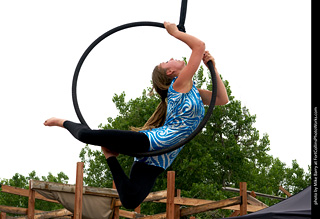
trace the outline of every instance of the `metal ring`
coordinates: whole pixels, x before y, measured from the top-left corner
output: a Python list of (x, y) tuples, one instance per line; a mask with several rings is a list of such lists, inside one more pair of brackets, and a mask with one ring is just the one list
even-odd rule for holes
[[(99, 44), (103, 40), (109, 36), (119, 31), (130, 28), (134, 27), (145, 26), (164, 28), (164, 25), (162, 23), (154, 22), (149, 22), (143, 21), (145, 22), (135, 22), (122, 25), (112, 29), (108, 31), (96, 39), (85, 51), (81, 57), (76, 67), (73, 78), (72, 85), (72, 97), (74, 108), (76, 112), (77, 116), (81, 123), (89, 127), (82, 115), (78, 104), (77, 95), (77, 82), (80, 71), (83, 64), (86, 58), (95, 46)], [(211, 74), (212, 84), (212, 96), (210, 104), (206, 114), (201, 122), (195, 130), (185, 139), (174, 145), (160, 150), (137, 153), (126, 154), (128, 155), (138, 157), (145, 157), (161, 155), (161, 154), (168, 153), (177, 149), (188, 143), (191, 140), (200, 132), (205, 125), (209, 119), (213, 111), (215, 105), (217, 90), (217, 84), (216, 77), (212, 61), (208, 61), (208, 66)]]

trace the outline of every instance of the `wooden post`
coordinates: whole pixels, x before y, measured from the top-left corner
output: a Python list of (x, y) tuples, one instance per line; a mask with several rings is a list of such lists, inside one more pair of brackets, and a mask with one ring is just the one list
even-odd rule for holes
[[(120, 215), (120, 207), (114, 207), (113, 218), (114, 219), (119, 219)], [(116, 189), (116, 186), (113, 180), (113, 189)]]
[(74, 219), (82, 219), (82, 206), (83, 188), (83, 173), (84, 163), (82, 162), (77, 162), (76, 180), (75, 198), (74, 213)]
[(6, 219), (6, 213), (4, 212), (0, 212), (0, 219)]
[[(175, 218), (180, 218), (180, 209), (181, 205), (175, 204)], [(177, 189), (177, 193), (176, 197), (181, 197), (181, 190), (179, 189)]]
[(141, 205), (138, 206), (138, 207), (134, 209), (135, 212), (140, 214), (141, 212)]
[[(228, 217), (234, 217), (239, 216), (240, 212), (240, 210), (236, 210)], [(256, 196), (256, 195), (254, 191), (252, 191), (251, 190), (250, 195), (255, 198)]]
[(240, 210), (236, 210), (228, 217), (234, 217), (239, 216), (240, 212)]
[(29, 219), (34, 219), (35, 213), (35, 191), (31, 189), (31, 179), (29, 182), (29, 188), (28, 205), (28, 211), (27, 209), (28, 216), (27, 214), (28, 218)]
[(240, 182), (240, 195), (242, 199), (240, 206), (240, 216), (246, 215), (247, 213), (247, 186), (246, 182)]
[(256, 198), (256, 195), (254, 191), (251, 191), (250, 194), (252, 197)]
[(175, 195), (175, 172), (173, 171), (168, 171), (167, 174), (167, 196), (166, 213), (166, 218), (169, 219), (174, 219), (175, 213), (174, 197)]
[(291, 196), (291, 193), (290, 193), (281, 186), (279, 186), (279, 189), (283, 192), (289, 197)]

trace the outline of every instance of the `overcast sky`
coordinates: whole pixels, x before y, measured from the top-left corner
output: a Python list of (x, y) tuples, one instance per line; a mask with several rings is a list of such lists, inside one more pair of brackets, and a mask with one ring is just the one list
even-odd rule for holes
[[(80, 161), (79, 152), (85, 145), (73, 138), (65, 129), (43, 127), (43, 122), (52, 116), (64, 118), (78, 122), (73, 106), (71, 92), (72, 78), (77, 62), (87, 47), (97, 38), (105, 32), (115, 27), (129, 22), (144, 21), (162, 22), (167, 21), (178, 23), (180, 14), (180, 0), (170, 0), (154, 1), (149, 0), (87, 1), (72, 0), (66, 1), (18, 0), (16, 1), (0, 1), (0, 92), (1, 98), (0, 119), (1, 141), (0, 178), (11, 178), (16, 172), (26, 176), (33, 170), (40, 176), (62, 171), (70, 177), (69, 183), (75, 183), (76, 162)], [(217, 69), (224, 79), (229, 81), (233, 95), (257, 117), (255, 126), (262, 134), (267, 133), (271, 142), (269, 153), (289, 166), (294, 158), (306, 171), (311, 162), (311, 0), (189, 0), (185, 26), (188, 33), (197, 37), (206, 43), (206, 48), (215, 57)], [(119, 32), (107, 38), (96, 47), (87, 58), (80, 73), (78, 84), (78, 98), (81, 111), (90, 128), (97, 128), (100, 123), (106, 124), (108, 117), (114, 117), (118, 114), (112, 101), (114, 93), (126, 92), (127, 99), (139, 97), (144, 89), (150, 86), (151, 72), (155, 65), (171, 58), (179, 59), (190, 56), (189, 48), (168, 35), (164, 29), (151, 27), (138, 27)]]

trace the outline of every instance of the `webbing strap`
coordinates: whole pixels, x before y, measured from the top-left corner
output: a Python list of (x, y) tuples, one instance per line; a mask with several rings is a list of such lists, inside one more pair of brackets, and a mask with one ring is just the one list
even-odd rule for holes
[(182, 0), (180, 13), (180, 17), (179, 24), (177, 26), (180, 31), (185, 32), (186, 32), (184, 24), (185, 24), (186, 15), (187, 9), (187, 0)]

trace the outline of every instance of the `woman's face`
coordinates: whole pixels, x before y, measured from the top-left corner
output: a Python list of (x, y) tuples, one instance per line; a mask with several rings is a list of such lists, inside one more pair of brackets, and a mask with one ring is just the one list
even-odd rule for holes
[(160, 63), (160, 67), (166, 69), (170, 71), (176, 72), (180, 72), (185, 66), (185, 62), (182, 60), (174, 60), (172, 57), (169, 61)]

